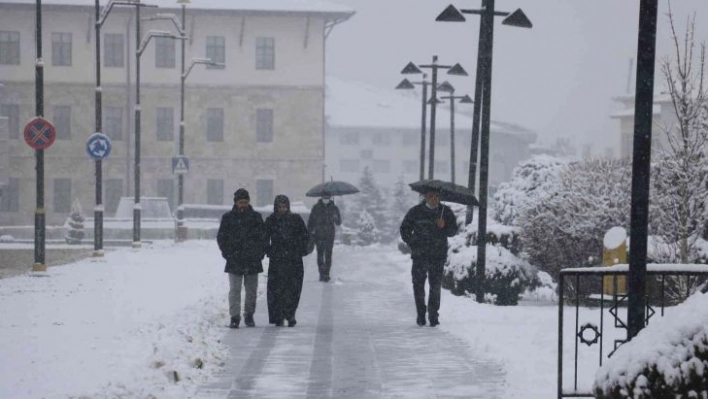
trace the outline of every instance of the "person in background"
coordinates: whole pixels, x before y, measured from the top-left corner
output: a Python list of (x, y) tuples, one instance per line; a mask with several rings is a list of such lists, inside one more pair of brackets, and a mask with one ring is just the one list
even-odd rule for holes
[[(424, 194), (424, 201), (410, 209), (405, 216), (400, 227), (400, 233), (403, 240), (411, 249), (412, 267), (412, 281), (417, 314), (417, 324), (423, 327), (426, 323), (426, 310), (429, 318), (430, 326), (435, 328), (439, 323), (439, 314), (442, 278), (444, 265), (447, 258), (448, 244), (447, 239), (457, 233), (456, 216), (450, 208), (440, 203), (439, 192), (433, 189), (428, 189)], [(429, 288), (429, 296), (426, 308), (425, 297), (425, 283), (427, 277)]]
[(267, 295), (269, 322), (277, 326), (283, 326), (286, 319), (289, 327), (294, 327), (297, 323), (295, 317), (302, 289), (304, 272), (302, 257), (308, 255), (308, 244), (310, 237), (304, 221), (300, 215), (290, 211), (290, 202), (288, 197), (284, 195), (277, 195), (274, 201), (274, 213), (267, 218), (265, 224), (267, 249), (266, 253), (270, 260), (268, 272)]
[(330, 281), (330, 273), (332, 262), (332, 256), (335, 234), (335, 226), (341, 225), (341, 217), (339, 209), (334, 203), (330, 195), (324, 195), (313, 207), (307, 225), (309, 231), (314, 240), (317, 253), (317, 262), (320, 276), (319, 281), (327, 282)]
[(225, 271), (229, 276), (230, 287), (229, 296), (230, 328), (238, 328), (240, 323), (241, 301), (241, 287), (245, 286), (244, 323), (249, 327), (255, 327), (254, 316), (256, 305), (258, 278), (258, 274), (263, 272), (262, 261), (265, 254), (265, 227), (262, 216), (251, 207), (249, 193), (243, 188), (239, 188), (234, 194), (234, 205), (231, 211), (223, 215), (217, 235), (217, 242), (223, 257), (226, 261)]

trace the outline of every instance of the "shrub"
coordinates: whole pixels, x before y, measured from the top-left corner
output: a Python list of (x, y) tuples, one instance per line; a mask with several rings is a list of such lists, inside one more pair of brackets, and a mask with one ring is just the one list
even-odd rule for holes
[(83, 215), (81, 206), (77, 199), (75, 200), (72, 206), (71, 212), (68, 221), (69, 229), (65, 238), (68, 244), (80, 244), (85, 235), (84, 228), (84, 223), (85, 219)]

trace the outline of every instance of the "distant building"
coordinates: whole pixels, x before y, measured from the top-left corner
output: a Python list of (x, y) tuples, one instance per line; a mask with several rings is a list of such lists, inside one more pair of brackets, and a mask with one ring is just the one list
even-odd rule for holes
[[(654, 96), (652, 135), (652, 152), (655, 152), (667, 143), (666, 131), (677, 122), (677, 119), (670, 95), (666, 94), (662, 94)], [(634, 123), (634, 117), (635, 95), (625, 95), (612, 98), (615, 102), (619, 103), (621, 109), (609, 116), (619, 121), (620, 139), (620, 143), (619, 154), (621, 158), (631, 158), (633, 151)]]
[[(334, 26), (355, 14), (351, 9), (323, 0), (199, 0), (187, 5), (186, 64), (194, 57), (205, 57), (224, 63), (225, 67), (197, 65), (186, 80), (185, 107), (185, 153), (190, 159), (190, 170), (185, 179), (185, 204), (231, 204), (233, 191), (240, 186), (249, 188), (254, 205), (271, 204), (275, 194), (288, 193), (293, 201), (303, 201), (306, 189), (320, 181), (323, 163), (325, 38)], [(45, 152), (45, 199), (48, 224), (62, 224), (68, 215), (72, 201), (77, 198), (85, 209), (93, 209), (95, 188), (94, 163), (85, 153), (86, 138), (94, 132), (95, 55), (94, 0), (43, 0), (44, 116), (57, 126), (58, 140)], [(26, 121), (35, 116), (35, 0), (0, 0), (0, 83), (0, 115), (9, 119), (9, 138), (0, 147), (0, 182), (7, 183), (0, 206), (0, 225), (32, 224), (35, 204), (35, 154), (23, 141), (21, 131)], [(114, 213), (121, 196), (134, 196), (134, 156), (135, 62), (135, 7), (114, 6), (101, 31), (103, 114), (103, 132), (111, 138), (113, 147), (110, 157), (103, 162), (104, 206), (108, 217)], [(174, 212), (177, 193), (176, 177), (171, 170), (171, 160), (177, 153), (180, 112), (180, 42), (169, 38), (153, 38), (141, 58), (141, 196), (168, 198)], [(142, 18), (168, 12), (181, 16), (181, 9), (175, 0), (153, 0), (146, 3), (160, 7), (141, 9)], [(176, 31), (171, 21), (143, 21), (141, 34), (154, 30)]]
[[(385, 187), (391, 187), (401, 175), (407, 183), (419, 180), (421, 122), (422, 104), (420, 97), (415, 97), (415, 93), (380, 89), (354, 82), (348, 82), (328, 76), (326, 83), (326, 116), (325, 165), (324, 177), (344, 180), (355, 183), (359, 180), (365, 167), (369, 166), (379, 184)], [(516, 125), (493, 121), (491, 128), (490, 161), (489, 178), (491, 187), (509, 179), (515, 166), (530, 155), (529, 147), (536, 139), (536, 134)], [(450, 111), (443, 103), (437, 107), (434, 177), (441, 180), (451, 180)], [(467, 186), (468, 181), (472, 118), (458, 111), (455, 117), (455, 137), (456, 183)], [(426, 130), (426, 149), (430, 144), (429, 115)], [(426, 150), (425, 168), (425, 178), (428, 178), (428, 154)], [(456, 110), (472, 106), (464, 104), (456, 104)]]

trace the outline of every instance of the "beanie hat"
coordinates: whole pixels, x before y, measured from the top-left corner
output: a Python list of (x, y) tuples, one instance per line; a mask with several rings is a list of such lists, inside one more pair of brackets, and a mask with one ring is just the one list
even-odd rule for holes
[(234, 193), (234, 202), (244, 199), (251, 201), (250, 200), (249, 192), (246, 189), (240, 188)]

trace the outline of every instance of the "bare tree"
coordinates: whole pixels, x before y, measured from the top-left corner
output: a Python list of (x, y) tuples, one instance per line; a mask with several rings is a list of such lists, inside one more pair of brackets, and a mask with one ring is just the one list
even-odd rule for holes
[(653, 178), (654, 210), (657, 214), (660, 229), (656, 232), (670, 242), (676, 243), (681, 263), (688, 263), (691, 252), (707, 222), (706, 203), (708, 196), (708, 157), (706, 153), (708, 138), (708, 98), (705, 86), (705, 64), (706, 44), (701, 42), (696, 56), (695, 27), (695, 15), (687, 20), (687, 26), (682, 42), (677, 33), (670, 5), (668, 15), (675, 53), (673, 58), (667, 57), (662, 60), (660, 65), (665, 79), (667, 88), (677, 120), (675, 124), (663, 127), (668, 144), (662, 148), (655, 166)]

